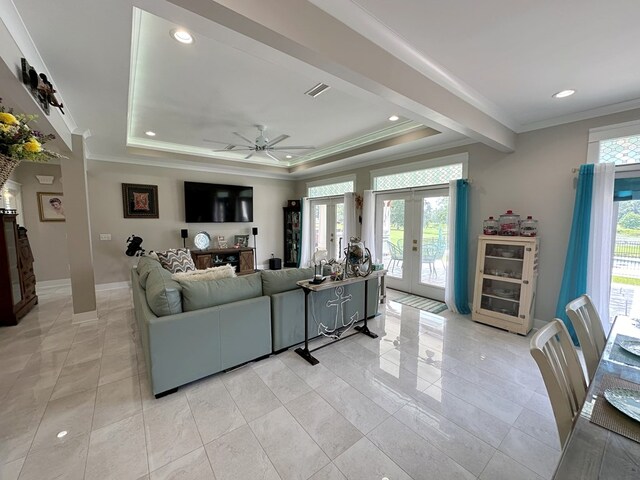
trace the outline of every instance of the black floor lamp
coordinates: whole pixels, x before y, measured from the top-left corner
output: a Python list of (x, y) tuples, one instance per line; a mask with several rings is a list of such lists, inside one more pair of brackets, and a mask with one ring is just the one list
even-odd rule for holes
[(256, 272), (257, 270), (257, 264), (258, 266), (257, 259), (257, 248), (256, 237), (258, 234), (258, 227), (252, 227), (252, 232), (254, 239), (254, 268)]

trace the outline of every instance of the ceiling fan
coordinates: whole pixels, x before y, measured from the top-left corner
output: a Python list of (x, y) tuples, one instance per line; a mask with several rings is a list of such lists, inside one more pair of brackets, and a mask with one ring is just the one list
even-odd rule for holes
[(282, 161), (273, 153), (279, 151), (286, 152), (290, 155), (294, 155), (288, 151), (295, 150), (311, 150), (316, 148), (313, 146), (274, 146), (290, 137), (284, 133), (270, 141), (266, 136), (266, 127), (263, 125), (256, 125), (259, 132), (258, 137), (253, 141), (237, 132), (232, 133), (246, 142), (246, 144), (229, 144), (226, 142), (222, 142), (205, 139), (203, 140), (207, 142), (214, 143), (227, 144), (224, 149), (214, 150), (214, 152), (245, 151), (250, 152), (244, 159), (249, 159), (256, 153), (263, 152), (271, 159), (277, 161)]

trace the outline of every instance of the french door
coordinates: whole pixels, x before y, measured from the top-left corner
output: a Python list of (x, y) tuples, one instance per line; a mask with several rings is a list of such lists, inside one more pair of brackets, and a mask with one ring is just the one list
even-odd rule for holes
[(336, 197), (327, 197), (311, 199), (311, 216), (313, 223), (311, 253), (313, 254), (317, 250), (326, 250), (328, 259), (334, 258), (338, 259), (342, 257), (346, 242), (344, 238), (344, 196), (338, 196)]
[(389, 287), (410, 293), (444, 301), (444, 289), (446, 282), (448, 254), (447, 249), (448, 202), (448, 187), (435, 189), (413, 190), (400, 192), (380, 193), (376, 194), (376, 252), (382, 252), (380, 259), (388, 270), (386, 282)]

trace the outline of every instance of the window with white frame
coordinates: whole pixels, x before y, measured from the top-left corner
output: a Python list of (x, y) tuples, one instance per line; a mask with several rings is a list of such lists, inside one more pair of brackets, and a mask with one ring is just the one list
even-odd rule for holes
[(325, 197), (341, 195), (348, 192), (353, 192), (355, 188), (355, 176), (350, 176), (337, 179), (330, 179), (326, 181), (309, 183), (307, 184), (308, 190), (308, 197), (311, 198)]
[(450, 180), (460, 179), (466, 177), (467, 164), (468, 158), (468, 154), (461, 154), (432, 160), (424, 161), (378, 170), (372, 172), (372, 182), (373, 190), (380, 191), (448, 184)]

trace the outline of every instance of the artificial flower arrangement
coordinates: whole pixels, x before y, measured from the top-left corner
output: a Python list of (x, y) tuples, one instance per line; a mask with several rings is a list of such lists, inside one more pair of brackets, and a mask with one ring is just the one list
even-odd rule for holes
[(7, 110), (2, 104), (2, 99), (0, 99), (0, 154), (14, 161), (28, 160), (38, 162), (45, 162), (51, 158), (61, 158), (62, 156), (56, 153), (43, 148), (42, 144), (55, 138), (52, 134), (45, 135), (38, 131), (30, 128), (28, 123), (38, 117), (34, 115), (14, 114), (12, 109)]

